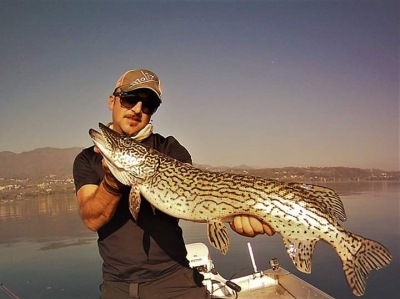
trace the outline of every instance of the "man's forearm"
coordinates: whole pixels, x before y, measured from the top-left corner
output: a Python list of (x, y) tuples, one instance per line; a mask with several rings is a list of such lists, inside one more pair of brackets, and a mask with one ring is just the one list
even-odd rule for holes
[(108, 191), (102, 182), (95, 191), (93, 195), (89, 196), (80, 207), (80, 213), (83, 220), (86, 225), (90, 230), (95, 231), (99, 229), (109, 221), (113, 216), (115, 212), (117, 206), (122, 194), (112, 193)]

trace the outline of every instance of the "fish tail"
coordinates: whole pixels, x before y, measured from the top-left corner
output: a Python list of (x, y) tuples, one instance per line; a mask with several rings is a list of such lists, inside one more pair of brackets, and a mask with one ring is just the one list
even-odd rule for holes
[(339, 252), (342, 260), (344, 272), (348, 283), (354, 295), (361, 296), (365, 293), (366, 283), (369, 273), (373, 269), (378, 270), (390, 264), (392, 256), (388, 250), (380, 243), (369, 239), (367, 239), (355, 234), (349, 233), (349, 236), (351, 240), (344, 250)]

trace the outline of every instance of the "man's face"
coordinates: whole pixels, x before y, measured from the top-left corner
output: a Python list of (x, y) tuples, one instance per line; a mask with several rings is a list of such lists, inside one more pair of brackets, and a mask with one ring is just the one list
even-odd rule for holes
[(131, 93), (128, 96), (120, 95), (118, 88), (113, 95), (110, 95), (108, 103), (110, 111), (112, 109), (113, 127), (114, 130), (120, 133), (130, 135), (135, 135), (149, 123), (153, 111), (148, 109), (149, 106), (154, 107), (154, 98), (153, 92), (149, 90), (141, 89)]

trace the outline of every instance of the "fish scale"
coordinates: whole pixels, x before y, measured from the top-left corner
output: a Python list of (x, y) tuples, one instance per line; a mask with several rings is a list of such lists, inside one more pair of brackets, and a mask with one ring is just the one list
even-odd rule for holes
[(380, 243), (346, 231), (338, 222), (347, 220), (342, 201), (335, 191), (326, 187), (308, 184), (289, 183), (247, 175), (206, 171), (175, 160), (126, 136), (121, 135), (99, 123), (102, 134), (92, 129), (88, 132), (114, 176), (124, 184), (132, 187), (129, 198), (129, 208), (136, 221), (139, 213), (142, 196), (154, 207), (154, 211), (159, 210), (174, 217), (191, 221), (207, 223), (207, 233), (210, 243), (223, 254), (227, 253), (229, 246), (229, 236), (225, 223), (232, 221), (234, 216), (239, 215), (252, 216), (270, 225), (274, 230), (282, 235), (286, 251), (298, 270), (307, 273), (311, 273), (313, 252), (317, 242), (322, 239), (333, 247), (341, 259), (347, 282), (355, 295), (360, 296), (364, 294), (369, 272), (373, 269), (380, 269), (390, 264), (392, 257), (389, 251)]
[[(255, 184), (259, 178), (252, 177), (248, 176), (232, 175), (221, 173), (205, 172), (187, 165), (182, 165), (173, 171), (169, 166), (163, 169), (162, 165), (168, 164), (167, 161), (161, 161), (157, 174), (154, 175), (153, 181), (149, 183), (150, 188), (158, 186), (161, 181), (165, 183), (154, 191), (153, 195), (158, 196), (161, 201), (169, 201), (174, 200), (191, 201), (187, 196), (181, 196), (180, 188), (186, 192), (191, 193), (195, 192), (197, 196), (201, 197), (203, 201), (197, 201), (197, 204), (200, 208), (210, 200), (214, 202), (217, 200), (221, 203), (223, 199), (229, 198), (229, 206), (242, 211), (252, 202), (247, 201), (252, 198), (259, 199), (266, 196), (274, 197), (278, 200), (283, 196), (289, 199), (295, 195), (293, 191), (284, 190), (284, 184), (279, 184), (275, 181), (270, 181), (266, 186), (259, 184), (258, 188)], [(254, 205), (257, 202), (262, 204), (263, 200), (253, 200)], [(243, 198), (247, 198), (246, 206), (243, 205)], [(213, 218), (216, 216), (209, 212), (208, 217)], [(192, 216), (195, 216), (196, 210), (192, 210)], [(167, 196), (168, 191), (174, 194), (171, 196)], [(185, 174), (177, 177), (177, 173)], [(182, 211), (185, 215), (188, 211)], [(229, 210), (229, 215), (233, 212)], [(185, 171), (181, 170), (185, 167)], [(196, 197), (192, 200), (196, 201)]]

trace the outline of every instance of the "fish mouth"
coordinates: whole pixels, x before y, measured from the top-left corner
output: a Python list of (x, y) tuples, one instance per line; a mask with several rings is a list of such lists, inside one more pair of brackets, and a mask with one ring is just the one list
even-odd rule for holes
[(99, 132), (93, 129), (90, 129), (89, 132), (89, 134), (93, 141), (95, 145), (95, 146), (99, 148), (99, 150), (102, 148), (107, 147), (107, 143), (103, 135)]
[(112, 156), (113, 151), (117, 148), (118, 148), (117, 140), (119, 139), (121, 135), (101, 123), (99, 123), (99, 127), (101, 131), (101, 133), (93, 129), (89, 129), (89, 134), (93, 140), (94, 144), (99, 150), (102, 155), (107, 161), (112, 162), (111, 156)]
[(117, 144), (117, 140), (122, 136), (108, 127), (101, 123), (99, 123), (99, 127), (101, 131), (101, 133), (93, 129), (89, 129), (89, 134), (95, 144), (99, 149), (101, 151), (102, 149), (110, 151), (114, 149), (118, 146)]
[(99, 149), (100, 153), (104, 156), (107, 153), (111, 151), (111, 145), (109, 141), (107, 140), (103, 134), (93, 129), (89, 129), (89, 134), (91, 137), (95, 146)]
[[(103, 160), (117, 180), (126, 185), (131, 185), (133, 177), (137, 182), (140, 178), (140, 171), (136, 170), (142, 161), (132, 156), (129, 150), (132, 143), (134, 143), (133, 139), (126, 135), (123, 135), (113, 130), (101, 123), (99, 123), (100, 132), (93, 129), (89, 129), (89, 134), (95, 146), (103, 157)], [(138, 172), (137, 177), (129, 172), (132, 168)]]
[(108, 144), (114, 149), (118, 146), (117, 141), (117, 140), (121, 138), (122, 135), (113, 130), (107, 126), (101, 123), (99, 123), (99, 127), (102, 133), (102, 135)]

